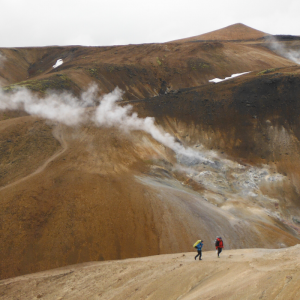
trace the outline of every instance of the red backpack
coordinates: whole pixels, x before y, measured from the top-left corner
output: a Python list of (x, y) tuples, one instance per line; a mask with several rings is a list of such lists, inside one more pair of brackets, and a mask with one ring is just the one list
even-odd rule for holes
[(223, 248), (223, 242), (221, 238), (217, 238), (217, 239), (215, 244), (216, 248)]
[(217, 247), (222, 248), (223, 248), (223, 243), (222, 239), (219, 239), (219, 246)]

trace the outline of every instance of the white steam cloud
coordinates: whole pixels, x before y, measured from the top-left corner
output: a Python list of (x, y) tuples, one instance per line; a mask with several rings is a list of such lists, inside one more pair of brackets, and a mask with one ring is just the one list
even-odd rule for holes
[[(4, 64), (4, 62), (6, 59), (6, 58), (0, 51), (0, 68), (2, 68)], [(1, 78), (0, 79), (0, 88), (3, 84)]]
[(1, 68), (3, 64), (6, 59), (6, 58), (0, 51), (0, 66)]
[(276, 38), (273, 37), (268, 39), (270, 42), (269, 46), (271, 50), (272, 50), (282, 56), (298, 64), (300, 64), (300, 51), (296, 51), (291, 49), (287, 49), (284, 45), (279, 43), (276, 39)]
[(85, 102), (73, 96), (68, 93), (58, 94), (51, 94), (41, 99), (36, 96), (28, 90), (24, 88), (22, 88), (11, 94), (5, 93), (0, 90), (0, 110), (25, 110), (28, 114), (41, 117), (45, 119), (56, 121), (63, 123), (70, 126), (76, 125), (80, 123), (84, 120), (84, 115), (85, 110), (84, 106)]
[[(101, 97), (97, 97), (98, 89), (96, 85), (91, 85), (88, 90), (83, 93), (80, 98), (75, 97), (68, 93), (57, 94), (53, 93), (43, 98), (39, 98), (26, 89), (22, 88), (10, 94), (0, 90), (0, 110), (24, 110), (29, 114), (51, 120), (60, 122), (69, 126), (73, 126), (82, 124), (88, 121), (92, 121), (96, 126), (113, 127), (117, 127), (123, 131), (141, 130), (148, 133), (156, 140), (165, 146), (173, 150), (178, 155), (178, 159), (187, 163), (198, 163), (215, 164), (212, 160), (208, 159), (201, 153), (190, 148), (186, 148), (178, 142), (171, 135), (155, 125), (155, 119), (151, 117), (139, 118), (136, 112), (132, 112), (132, 105), (121, 106), (116, 103), (122, 99), (122, 92), (118, 87), (112, 92)], [(99, 103), (95, 110), (91, 112), (87, 112), (87, 107), (94, 106)]]
[[(26, 89), (21, 89), (9, 94), (0, 90), (0, 110), (23, 110), (32, 115), (41, 117), (48, 120), (57, 121), (70, 126), (74, 126), (83, 124), (87, 122), (92, 122), (95, 126), (104, 127), (115, 127), (128, 132), (135, 130), (141, 130), (148, 133), (157, 141), (175, 152), (178, 164), (174, 166), (174, 170), (186, 173), (189, 178), (205, 187), (208, 192), (224, 198), (248, 197), (252, 199), (253, 197), (263, 203), (267, 201), (274, 201), (261, 193), (259, 185), (267, 182), (280, 181), (284, 180), (283, 176), (279, 174), (274, 174), (266, 165), (262, 168), (258, 168), (241, 165), (237, 162), (222, 158), (216, 152), (207, 150), (197, 145), (197, 151), (189, 147), (185, 147), (172, 136), (156, 125), (153, 117), (139, 118), (136, 112), (132, 112), (132, 105), (121, 106), (117, 104), (122, 98), (123, 93), (118, 87), (112, 92), (99, 98), (97, 85), (93, 85), (78, 98), (68, 93), (57, 94), (53, 93), (43, 98), (39, 98), (35, 95)], [(92, 105), (93, 109), (89, 109)]]
[(179, 143), (175, 141), (175, 138), (155, 125), (155, 119), (151, 117), (141, 118), (138, 117), (137, 113), (132, 113), (132, 105), (120, 106), (116, 102), (122, 98), (122, 91), (117, 87), (113, 92), (104, 96), (96, 110), (94, 117), (94, 120), (97, 126), (115, 126), (126, 131), (137, 130), (141, 130), (148, 133), (156, 140), (162, 144), (170, 148), (179, 155), (183, 156), (187, 159), (189, 158), (200, 162), (213, 163), (212, 161), (206, 158), (198, 152), (190, 148), (186, 148)]

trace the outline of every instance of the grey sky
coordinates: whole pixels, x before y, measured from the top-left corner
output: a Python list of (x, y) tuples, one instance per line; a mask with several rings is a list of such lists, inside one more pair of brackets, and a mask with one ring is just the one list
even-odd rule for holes
[(153, 0), (149, 1), (137, 0), (84, 0), (53, 0), (49, 1), (33, 0), (0, 0), (0, 9), (1, 13), (0, 22), (0, 47), (12, 47), (58, 45), (96, 45), (100, 46), (107, 45), (161, 42), (198, 35), (236, 23), (241, 23), (262, 31), (272, 34), (285, 34), (300, 35), (299, 17), (300, 5), (300, 0), (254, 0), (250, 1), (230, 0), (216, 0), (212, 1), (202, 0)]

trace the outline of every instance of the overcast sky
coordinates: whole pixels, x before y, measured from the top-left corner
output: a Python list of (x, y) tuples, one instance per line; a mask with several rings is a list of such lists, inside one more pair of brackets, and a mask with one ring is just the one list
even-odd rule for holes
[(283, 34), (300, 35), (300, 0), (253, 0), (249, 1), (233, 0), (150, 0), (145, 1), (141, 0), (53, 0), (49, 1), (37, 0), (0, 0), (0, 47), (44, 46), (49, 45), (90, 45), (95, 46), (163, 42), (197, 35), (219, 29), (235, 23), (240, 23), (271, 34)]

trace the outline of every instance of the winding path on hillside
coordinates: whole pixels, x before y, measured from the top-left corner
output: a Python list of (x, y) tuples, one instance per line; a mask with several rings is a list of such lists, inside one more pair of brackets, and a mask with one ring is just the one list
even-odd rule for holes
[(63, 133), (62, 126), (63, 125), (59, 124), (54, 128), (53, 133), (53, 135), (60, 143), (62, 147), (62, 149), (61, 149), (55, 153), (50, 157), (39, 167), (32, 173), (26, 176), (4, 186), (0, 188), (0, 192), (5, 189), (8, 188), (12, 187), (24, 181), (25, 181), (38, 174), (45, 170), (48, 165), (58, 157), (64, 153), (68, 148), (68, 146), (64, 138)]

